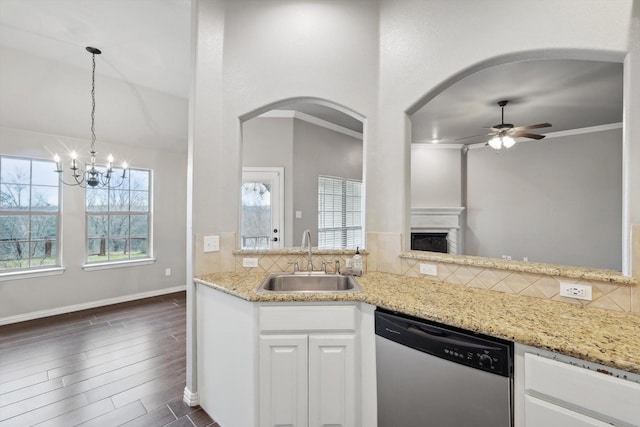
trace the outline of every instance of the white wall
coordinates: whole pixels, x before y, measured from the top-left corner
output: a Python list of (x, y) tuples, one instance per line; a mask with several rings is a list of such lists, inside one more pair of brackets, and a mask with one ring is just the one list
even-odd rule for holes
[(236, 232), (238, 225), (238, 193), (235, 186), (226, 185), (232, 177), (239, 179), (241, 166), (240, 119), (277, 101), (299, 97), (311, 97), (328, 100), (352, 110), (369, 119), (375, 116), (378, 61), (377, 50), (378, 14), (375, 2), (367, 1), (336, 2), (327, 0), (307, 2), (269, 1), (220, 1), (202, 0), (197, 2), (197, 44), (195, 71), (193, 154), (194, 197), (193, 212), (193, 235), (205, 232)]
[(473, 149), (468, 152), (465, 246), (464, 254), (491, 257), (508, 255), (521, 261), (526, 256), (531, 262), (544, 262), (621, 270), (622, 188), (622, 129), (547, 139), (537, 141), (524, 141), (507, 150), (501, 150), (499, 154), (488, 148)]
[[(186, 207), (187, 158), (186, 154), (188, 103), (185, 99), (136, 86), (96, 74), (96, 126), (98, 162), (111, 152), (118, 163), (125, 159), (133, 167), (152, 169), (155, 189), (153, 202), (155, 263), (150, 265), (86, 272), (80, 267), (85, 263), (84, 190), (64, 186), (62, 210), (63, 266), (66, 270), (61, 275), (0, 281), (0, 323), (19, 320), (131, 298), (136, 295), (150, 295), (185, 286), (186, 270)], [(0, 47), (0, 154), (52, 159), (54, 152), (64, 158), (73, 149), (83, 156), (88, 152), (90, 142), (91, 72)], [(171, 268), (171, 276), (165, 277), (165, 268)]]

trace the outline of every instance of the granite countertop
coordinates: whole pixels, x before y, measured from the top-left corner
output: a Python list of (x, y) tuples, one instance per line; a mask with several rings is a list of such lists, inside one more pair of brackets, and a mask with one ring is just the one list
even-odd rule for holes
[(636, 314), (573, 305), (566, 303), (439, 282), (421, 278), (413, 278), (386, 273), (370, 272), (356, 279), (362, 288), (362, 292), (325, 293), (255, 293), (255, 288), (265, 278), (265, 273), (216, 273), (195, 278), (197, 282), (250, 301), (271, 302), (297, 301), (301, 302), (320, 301), (361, 301), (384, 308), (528, 345), (553, 351), (630, 372), (640, 374), (640, 316)]

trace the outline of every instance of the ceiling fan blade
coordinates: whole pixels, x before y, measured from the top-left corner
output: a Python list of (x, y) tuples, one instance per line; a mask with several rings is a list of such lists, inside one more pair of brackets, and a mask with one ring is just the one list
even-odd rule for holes
[(551, 127), (552, 125), (548, 123), (541, 123), (539, 124), (530, 125), (515, 127), (514, 130), (516, 131), (520, 131), (534, 129), (547, 127)]
[(488, 133), (482, 134), (470, 136), (467, 137), (457, 138), (456, 141), (473, 138), (486, 136), (490, 136), (495, 134), (495, 132), (492, 132)]
[(543, 135), (534, 134), (518, 131), (509, 134), (513, 137), (522, 137), (534, 139), (539, 140), (545, 138), (545, 136)]

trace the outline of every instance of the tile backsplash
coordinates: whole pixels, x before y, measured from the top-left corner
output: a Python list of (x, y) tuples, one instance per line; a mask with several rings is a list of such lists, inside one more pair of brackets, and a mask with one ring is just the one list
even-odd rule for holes
[[(619, 311), (632, 311), (631, 302), (631, 292), (635, 285), (614, 283), (600, 281), (568, 278), (539, 274), (453, 264), (440, 262), (436, 263), (438, 276), (433, 277), (420, 274), (419, 267), (421, 260), (402, 258), (402, 274), (409, 277), (427, 277), (438, 281), (491, 290), (565, 302), (577, 305), (587, 306)], [(592, 300), (589, 301), (563, 297), (559, 296), (560, 281), (588, 285), (592, 285)]]

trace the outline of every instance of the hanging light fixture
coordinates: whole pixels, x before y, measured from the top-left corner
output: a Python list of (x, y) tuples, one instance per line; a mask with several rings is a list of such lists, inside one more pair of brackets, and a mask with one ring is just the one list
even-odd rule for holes
[(71, 152), (71, 165), (69, 169), (74, 182), (65, 182), (63, 178), (63, 172), (61, 160), (57, 153), (54, 157), (56, 164), (56, 170), (62, 183), (66, 185), (84, 187), (119, 187), (125, 181), (127, 168), (126, 161), (122, 165), (122, 175), (119, 176), (119, 182), (113, 184), (111, 181), (114, 176), (113, 169), (113, 156), (109, 154), (106, 167), (96, 166), (96, 157), (95, 144), (96, 140), (95, 129), (95, 69), (96, 67), (95, 56), (103, 53), (99, 49), (92, 47), (86, 47), (86, 49), (92, 56), (92, 80), (91, 97), (92, 101), (91, 118), (91, 134), (90, 163), (86, 165), (85, 170), (81, 169), (78, 164), (78, 154), (74, 151)]

